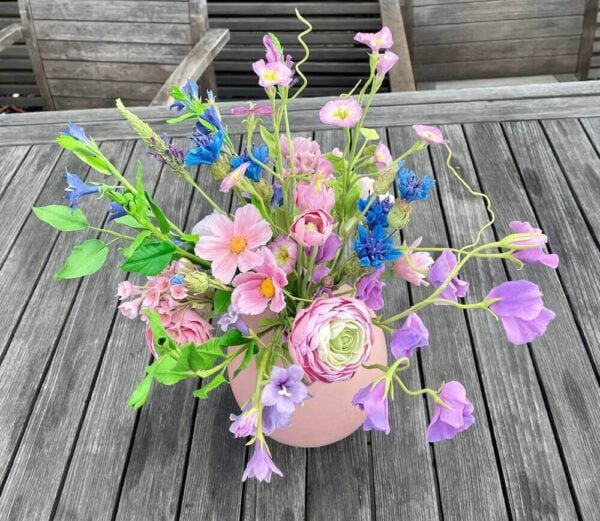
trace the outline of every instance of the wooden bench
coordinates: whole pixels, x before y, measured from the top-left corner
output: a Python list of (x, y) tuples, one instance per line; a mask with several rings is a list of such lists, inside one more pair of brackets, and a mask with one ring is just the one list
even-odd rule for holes
[(115, 98), (120, 97), (128, 104), (163, 104), (169, 102), (169, 91), (172, 84), (182, 85), (188, 78), (196, 80), (202, 77), (207, 87), (215, 88), (212, 60), (228, 41), (229, 35), (226, 29), (209, 30), (205, 0), (164, 1), (118, 0), (109, 3), (99, 0), (52, 0), (19, 0), (21, 22), (4, 28), (0, 34), (0, 51), (23, 37), (26, 41), (36, 81), (45, 109), (63, 109), (113, 106)]

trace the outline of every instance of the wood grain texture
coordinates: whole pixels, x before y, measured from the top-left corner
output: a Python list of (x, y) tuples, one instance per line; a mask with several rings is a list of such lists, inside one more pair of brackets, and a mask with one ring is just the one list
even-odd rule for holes
[(583, 25), (581, 34), (577, 70), (579, 79), (583, 80), (588, 78), (594, 44), (595, 35), (597, 27), (597, 18), (599, 7), (598, 0), (585, 0)]
[(0, 31), (0, 52), (9, 46), (18, 41), (22, 39), (23, 35), (23, 30), (21, 24), (16, 23), (7, 26)]
[(381, 18), (382, 25), (391, 28), (393, 36), (394, 44), (391, 49), (399, 58), (395, 66), (388, 73), (391, 91), (411, 91), (416, 90), (409, 46), (403, 18), (400, 6), (399, 0), (380, 0)]

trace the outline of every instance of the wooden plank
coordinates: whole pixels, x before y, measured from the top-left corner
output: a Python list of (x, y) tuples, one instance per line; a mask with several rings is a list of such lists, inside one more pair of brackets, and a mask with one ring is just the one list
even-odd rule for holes
[[(115, 105), (115, 98), (70, 97), (60, 96), (55, 96), (54, 99), (55, 105), (58, 110), (89, 109), (100, 108), (113, 108)], [(148, 100), (130, 100), (126, 98), (121, 98), (124, 104), (130, 106), (144, 105), (148, 104)], [(136, 137), (132, 135), (131, 138)]]
[(562, 37), (531, 38), (514, 40), (492, 41), (440, 45), (418, 46), (413, 49), (414, 64), (420, 64), (477, 61), (482, 61), (496, 59), (501, 59), (511, 56), (522, 58), (544, 56), (574, 55), (578, 52), (580, 38), (576, 36)]
[(192, 43), (189, 24), (126, 22), (75, 21), (35, 20), (35, 28), (38, 40), (51, 40), (55, 42), (63, 40), (62, 45), (65, 50), (71, 46), (71, 41), (82, 41), (103, 43), (110, 42), (115, 42), (121, 45), (128, 43), (142, 43), (159, 44), (188, 45)]
[(450, 24), (431, 26), (419, 26), (413, 28), (413, 45), (426, 45), (475, 42), (480, 41), (494, 41), (511, 39), (538, 38), (549, 36), (571, 36), (580, 34), (583, 18), (582, 16), (568, 16), (563, 17), (517, 20), (507, 23), (500, 23), (488, 21), (466, 24)]
[[(47, 518), (52, 510), (54, 498), (60, 486), (61, 478), (79, 422), (79, 416), (71, 414), (84, 408), (86, 394), (81, 383), (93, 379), (95, 361), (100, 357), (104, 340), (102, 332), (109, 328), (114, 308), (106, 301), (114, 299), (110, 281), (116, 277), (116, 266), (104, 281), (100, 275), (91, 280), (99, 284), (97, 293), (80, 298), (70, 318), (72, 344), (62, 335), (80, 281), (72, 280), (58, 285), (51, 278), (64, 262), (64, 257), (69, 248), (82, 241), (82, 234), (64, 234), (58, 240), (37, 284), (0, 368), (3, 391), (1, 409), (3, 434), (0, 438), (0, 467), (4, 486), (0, 511), (0, 519)], [(87, 329), (87, 337), (80, 326), (82, 322), (88, 323), (90, 304), (101, 291), (105, 297), (98, 300), (97, 322), (93, 331)], [(125, 157), (129, 157), (130, 145), (120, 143), (105, 149), (107, 153), (120, 155), (115, 162), (119, 167)], [(104, 208), (105, 202), (92, 199), (86, 205), (96, 209)], [(49, 237), (53, 237), (45, 224), (38, 221), (34, 224)], [(23, 497), (35, 497), (37, 501), (23, 501)], [(17, 262), (22, 262), (23, 254), (17, 256)], [(40, 315), (39, 309), (47, 309)]]
[[(224, 27), (228, 28), (232, 31), (240, 30), (245, 31), (268, 31), (274, 28), (278, 31), (302, 31), (305, 27), (299, 20), (294, 17), (262, 17), (258, 16), (250, 17), (236, 17), (230, 16), (226, 18), (219, 18), (211, 19), (211, 27), (216, 28)], [(375, 31), (381, 28), (381, 23), (379, 18), (371, 17), (356, 17), (341, 16), (337, 17), (331, 17), (317, 18), (310, 21), (315, 30), (341, 30), (364, 31)]]
[[(304, 37), (306, 43), (311, 49), (317, 45), (325, 45), (344, 44), (349, 45), (353, 44), (354, 32), (350, 30), (340, 31), (315, 31)], [(232, 31), (230, 41), (231, 45), (241, 45), (248, 44), (255, 45), (262, 40), (263, 31)], [(299, 33), (290, 31), (277, 31), (277, 36), (283, 46), (298, 43), (297, 37)]]
[(581, 36), (577, 69), (579, 79), (587, 79), (589, 71), (597, 24), (596, 19), (598, 14), (599, 6), (598, 0), (585, 0), (583, 26)]
[(36, 25), (41, 20), (78, 21), (121, 22), (125, 20), (134, 20), (138, 22), (155, 22), (159, 20), (171, 23), (189, 24), (190, 18), (187, 2), (149, 1), (132, 1), (112, 0), (108, 9), (105, 2), (98, 0), (86, 0), (82, 2), (74, 2), (70, 0), (54, 0), (50, 2), (43, 0), (31, 0), (32, 12)]
[(138, 99), (142, 100), (151, 99), (160, 88), (160, 84), (154, 83), (133, 82), (119, 81), (80, 80), (72, 79), (68, 80), (56, 79), (49, 79), (48, 83), (52, 93), (67, 97), (98, 97), (115, 98), (119, 97), (133, 99)]
[[(324, 71), (336, 74), (361, 74), (363, 77), (369, 74), (369, 67), (367, 62), (333, 62), (330, 57), (328, 61), (308, 62), (301, 67), (305, 74), (318, 74)], [(244, 72), (250, 75), (251, 67), (247, 61), (220, 61), (217, 59), (214, 65), (217, 73)]]
[(530, 18), (539, 19), (564, 16), (583, 15), (584, 11), (584, 0), (574, 0), (570, 1), (558, 0), (533, 1), (525, 2), (520, 0), (487, 0), (464, 3), (458, 10), (453, 4), (448, 4), (432, 6), (414, 6), (414, 23), (416, 27), (423, 26), (432, 26), (442, 24), (465, 24), (477, 22), (485, 22), (498, 21), (505, 22)]
[[(478, 376), (477, 366), (472, 350), (468, 327), (463, 314), (452, 310), (426, 308), (418, 313), (430, 330), (430, 347), (420, 352), (424, 380), (421, 385), (433, 388), (438, 388), (442, 381), (458, 380), (463, 383), (475, 408), (477, 421), (474, 427), (458, 436), (452, 442), (433, 444), (442, 514), (445, 519), (478, 520), (483, 518), (505, 520), (508, 516), (502, 489), (502, 482), (495, 460), (493, 440), (485, 413), (486, 401)], [(444, 219), (437, 191), (415, 209), (412, 220), (419, 225), (412, 234), (409, 227), (404, 235), (408, 244), (422, 234), (425, 244), (437, 247), (449, 245), (449, 238), (444, 230)], [(414, 135), (407, 129), (393, 128), (388, 131), (395, 153), (408, 149), (414, 142)], [(408, 157), (406, 163), (408, 168), (416, 169), (419, 176), (432, 172), (432, 165), (426, 155)], [(430, 294), (430, 289), (413, 287), (410, 292), (415, 302)], [(457, 491), (468, 491), (458, 499)], [(451, 335), (439, 335), (445, 331), (452, 331)], [(417, 406), (412, 398), (410, 405)], [(428, 403), (431, 417), (432, 408)]]
[[(364, 59), (366, 63), (368, 58), (366, 48), (352, 47), (318, 47), (311, 50), (311, 60), (316, 61), (335, 61), (350, 62)], [(264, 54), (264, 48), (261, 46), (228, 46), (219, 54), (219, 61), (242, 61), (246, 62), (247, 71), (251, 69), (251, 62), (257, 59)], [(292, 47), (286, 47), (286, 52), (290, 53), (293, 57), (303, 56), (304, 52), (296, 46)]]
[(176, 67), (175, 64), (155, 64), (112, 62), (100, 62), (56, 60), (44, 60), (44, 66), (47, 77), (51, 79), (75, 79), (120, 81), (125, 78), (130, 82), (137, 82), (164, 83)]
[[(211, 1), (208, 5), (209, 16), (212, 18), (220, 16), (228, 17), (232, 15), (239, 16), (255, 16), (260, 12), (267, 16), (279, 16), (283, 15), (294, 16), (294, 9), (297, 8), (304, 17), (312, 17), (311, 22), (319, 16), (336, 15), (348, 15), (352, 14), (361, 15), (379, 15), (379, 10), (377, 2), (365, 2), (361, 1), (345, 2), (333, 1), (327, 2), (323, 1), (286, 3), (244, 2), (225, 2)], [(278, 26), (273, 29), (278, 31)]]
[(29, 151), (31, 147), (25, 146), (20, 146), (16, 147), (3, 147), (0, 152), (2, 154), (3, 160), (0, 164), (0, 200), (1, 200), (5, 190), (10, 183)]
[[(478, 369), (483, 385), (499, 463), (506, 489), (506, 496), (513, 519), (530, 519), (542, 511), (547, 519), (573, 519), (577, 517), (570, 491), (567, 476), (562, 464), (542, 389), (538, 381), (534, 363), (526, 346), (514, 346), (509, 344), (499, 323), (488, 313), (475, 310), (467, 313)], [(483, 200), (469, 195), (450, 174), (445, 166), (447, 151), (440, 146), (431, 150), (438, 175), (439, 188), (450, 234), (453, 245), (470, 244), (488, 219)], [(494, 140), (477, 137), (477, 151), (473, 152), (467, 142), (460, 126), (449, 126), (442, 129), (452, 144), (453, 162), (465, 180), (476, 190), (480, 189), (475, 168), (482, 178), (493, 176), (505, 183), (508, 174), (504, 170), (512, 163), (509, 149), (503, 137), (496, 135)], [(461, 272), (461, 278), (473, 283), (467, 301), (476, 301), (494, 286), (506, 281), (506, 272), (501, 262), (481, 259), (469, 262)], [(497, 239), (489, 229), (483, 236), (482, 242), (490, 242)], [(499, 212), (506, 198), (498, 198), (495, 202)], [(477, 135), (481, 126), (473, 124), (471, 136)], [(549, 337), (559, 325), (553, 325), (548, 332)], [(470, 153), (474, 153), (477, 162), (474, 166)], [(559, 284), (554, 291), (563, 294)], [(479, 410), (478, 419), (485, 411)]]
[[(547, 335), (532, 346), (535, 360), (540, 372), (562, 451), (582, 519), (593, 519), (598, 511), (599, 491), (589, 479), (589, 470), (598, 466), (597, 438), (599, 431), (595, 424), (598, 420), (594, 413), (598, 384), (598, 372), (593, 370), (588, 356), (597, 350), (599, 334), (595, 319), (589, 319), (598, 313), (598, 303), (589, 297), (598, 286), (594, 266), (600, 259), (597, 247), (590, 246), (593, 242), (571, 193), (566, 189), (565, 177), (538, 122), (517, 122), (502, 124), (521, 179), (513, 173), (514, 179), (495, 179), (490, 183), (492, 176), (482, 177), (484, 187), (492, 192), (492, 186), (496, 187), (497, 199), (504, 197), (511, 213), (504, 212), (505, 221), (517, 217), (537, 221), (550, 240), (550, 247), (562, 255), (557, 278), (552, 271), (541, 268), (536, 272), (535, 280), (540, 283), (547, 305), (557, 312), (556, 324), (551, 325)], [(525, 207), (523, 212), (512, 204), (524, 198), (510, 197), (516, 190), (527, 193), (532, 208)], [(567, 295), (565, 300), (557, 286), (559, 278)], [(498, 192), (498, 184), (503, 184), (502, 191)], [(584, 338), (584, 346), (579, 339), (581, 334)], [(560, 193), (560, 199), (553, 198)]]
[(16, 23), (7, 26), (0, 31), (0, 52), (14, 43), (22, 39), (23, 35), (22, 27), (20, 23)]

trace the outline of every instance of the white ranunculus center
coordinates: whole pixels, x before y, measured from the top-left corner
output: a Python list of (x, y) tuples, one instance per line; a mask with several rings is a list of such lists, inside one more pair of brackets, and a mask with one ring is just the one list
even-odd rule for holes
[(338, 371), (349, 365), (357, 363), (362, 357), (367, 340), (367, 334), (363, 325), (358, 322), (351, 320), (332, 320), (329, 324), (323, 325), (318, 332), (319, 343), (317, 351), (321, 360), (332, 369)]

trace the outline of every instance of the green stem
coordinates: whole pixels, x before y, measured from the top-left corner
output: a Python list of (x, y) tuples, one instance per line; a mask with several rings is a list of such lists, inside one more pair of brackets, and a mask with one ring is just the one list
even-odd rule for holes
[(95, 231), (102, 233), (110, 234), (110, 235), (126, 240), (132, 241), (136, 238), (129, 236), (125, 235), (109, 229), (95, 227), (93, 226), (88, 226), (89, 229)]

